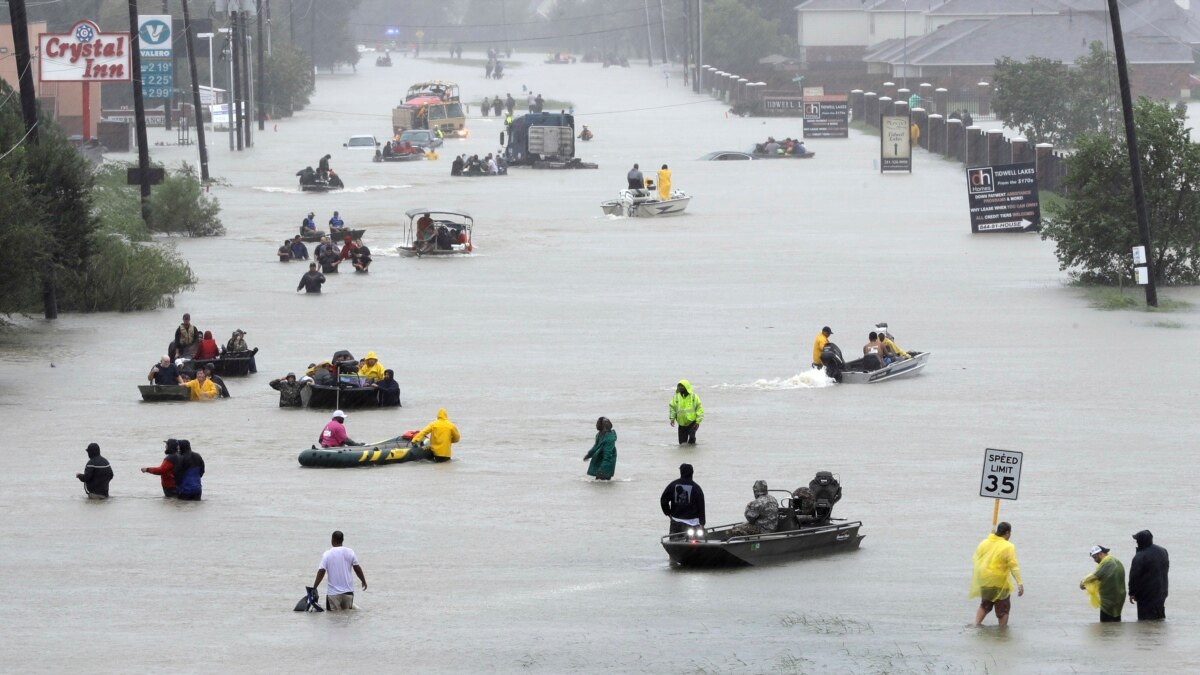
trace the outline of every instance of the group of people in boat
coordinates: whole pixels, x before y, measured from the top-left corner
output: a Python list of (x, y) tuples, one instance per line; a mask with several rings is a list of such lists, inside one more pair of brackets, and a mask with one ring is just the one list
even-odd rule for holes
[[(379, 155), (385, 158), (400, 155), (422, 155), (426, 154), (426, 150), (420, 146), (415, 146), (408, 140), (400, 140), (399, 135), (384, 143)], [(444, 135), (439, 128), (435, 133), (440, 138)]]
[(756, 144), (754, 150), (754, 154), (771, 155), (803, 155), (808, 152), (802, 140), (798, 139), (786, 138), (781, 142), (769, 136), (765, 142)]
[[(344, 219), (340, 218), (340, 212), (335, 210), (328, 221), (328, 228), (331, 234), (335, 236), (339, 235), (344, 230), (350, 230), (346, 227)], [(315, 235), (317, 228), (315, 220), (315, 213), (310, 211), (302, 220), (299, 231), (299, 235)]]
[(245, 341), (246, 331), (239, 329), (235, 330), (223, 348), (217, 344), (210, 331), (200, 331), (191, 321), (190, 314), (184, 314), (182, 322), (176, 330), (175, 337), (169, 345), (168, 350), (150, 370), (146, 380), (152, 385), (178, 385), (186, 387), (190, 392), (189, 400), (210, 400), (230, 397), (229, 390), (220, 376), (215, 373), (214, 361), (224, 358), (241, 358), (249, 360), (247, 371), (255, 373), (254, 350), (249, 349)]
[(293, 372), (268, 384), (280, 393), (279, 407), (302, 407), (302, 392), (304, 387), (311, 384), (323, 387), (352, 386), (372, 388), (376, 390), (378, 405), (382, 407), (400, 406), (400, 389), (393, 370), (385, 368), (374, 351), (370, 351), (360, 362), (347, 350), (338, 350), (331, 359), (309, 364), (304, 376), (298, 379)]
[(508, 165), (500, 150), (495, 153), (488, 153), (485, 157), (481, 158), (476, 154), (468, 156), (464, 154), (456, 156), (451, 165), (451, 176), (507, 175)]
[[(868, 341), (862, 348), (864, 368), (869, 371), (878, 370), (900, 360), (913, 358), (911, 354), (901, 348), (894, 340), (894, 336), (885, 330), (868, 332)], [(833, 333), (829, 326), (824, 326), (814, 340), (812, 364), (812, 368), (823, 368), (822, 353), (830, 343), (829, 338)], [(886, 324), (880, 324), (881, 328)]]
[(667, 164), (663, 164), (657, 174), (657, 188), (654, 178), (646, 177), (639, 168), (639, 164), (635, 163), (632, 168), (627, 174), (627, 188), (643, 194), (643, 191), (652, 192), (657, 189), (658, 198), (662, 201), (670, 200), (672, 181), (672, 175)]
[(311, 164), (295, 174), (299, 177), (301, 186), (320, 185), (327, 185), (331, 187), (342, 187), (343, 183), (336, 173), (330, 166), (331, 154), (327, 154), (319, 159), (317, 170), (314, 170)]
[[(669, 518), (669, 534), (684, 533), (690, 528), (703, 528), (706, 524), (703, 489), (693, 480), (694, 468), (689, 464), (681, 464), (679, 478), (667, 485), (660, 498), (661, 511)], [(841, 485), (831, 472), (822, 471), (806, 486), (801, 486), (790, 493), (790, 509), (783, 525), (785, 530), (812, 523), (820, 523), (829, 520), (833, 504), (841, 499)], [(761, 479), (754, 482), (752, 488), (753, 498), (744, 509), (745, 522), (736, 525), (728, 531), (730, 536), (746, 536), (772, 533), (781, 530), (780, 502), (770, 494), (767, 482)], [(824, 501), (818, 507), (818, 496)]]

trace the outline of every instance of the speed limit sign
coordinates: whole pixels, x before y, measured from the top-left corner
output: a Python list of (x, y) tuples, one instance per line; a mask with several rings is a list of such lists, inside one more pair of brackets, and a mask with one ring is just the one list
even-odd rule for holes
[(992, 449), (988, 448), (985, 452), (979, 496), (998, 499), (1017, 500), (1018, 496), (1023, 452)]

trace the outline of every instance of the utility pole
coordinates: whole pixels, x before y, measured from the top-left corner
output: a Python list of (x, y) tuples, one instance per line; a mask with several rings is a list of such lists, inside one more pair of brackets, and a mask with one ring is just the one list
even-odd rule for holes
[[(172, 128), (172, 110), (174, 99), (174, 88), (173, 85), (164, 102), (164, 128), (169, 132)], [(170, 16), (169, 0), (162, 0), (162, 14)], [(168, 19), (169, 32), (172, 34), (172, 42), (174, 42), (174, 34), (173, 19)], [(175, 74), (174, 50), (172, 44), (172, 80)]]
[[(687, 27), (687, 39), (684, 62), (685, 82), (690, 71), (690, 68), (695, 56), (694, 52), (693, 25), (692, 0), (682, 0), (685, 19)], [(698, 91), (698, 87), (694, 80), (696, 76), (692, 75), (693, 80), (691, 83), (694, 91)]]
[[(188, 0), (181, 0), (184, 21), (185, 41), (187, 52), (194, 110), (194, 114), (199, 151), (201, 178), (202, 182), (207, 183), (210, 179), (201, 98), (198, 81), (194, 41), (194, 33), (190, 20)], [(215, 92), (210, 91), (210, 95), (215, 96)]]
[[(701, 69), (704, 63), (703, 40), (703, 0), (697, 0), (696, 4), (697, 12), (697, 57), (696, 59), (697, 73), (696, 79), (697, 83), (702, 84), (702, 80), (703, 74)], [(703, 91), (702, 87), (697, 89), (698, 93)]]
[(242, 74), (240, 70), (241, 42), (237, 12), (230, 12), (230, 21), (231, 57), (233, 70), (231, 99), (233, 103), (231, 110), (231, 122), (237, 130), (235, 131), (237, 151), (243, 150), (242, 104), (240, 99), (242, 90), (241, 85)]
[(242, 98), (245, 103), (243, 114), (245, 141), (245, 147), (252, 147), (251, 113), (253, 104), (250, 94), (251, 78), (249, 47), (249, 29), (248, 12), (243, 10), (240, 14), (241, 62), (242, 82)]
[(1147, 306), (1158, 307), (1155, 278), (1155, 264), (1149, 226), (1140, 160), (1126, 58), (1117, 0), (1108, 0), (1109, 9), (1114, 40), (1114, 48), (1117, 65), (1121, 98), (1134, 193), (1135, 206), (1141, 243), (1145, 250), (1146, 264), (1148, 280), (1145, 291)]
[[(35, 145), (39, 144), (39, 134), (35, 87), (33, 79), (25, 0), (10, 0), (9, 9), (19, 86), (22, 115), (26, 130), (25, 142)], [(58, 314), (55, 276), (56, 256), (50, 252), (51, 262), (43, 272), (42, 287), (44, 317), (49, 320), (57, 319)], [(89, 135), (86, 127), (83, 131), (84, 136)]]
[(664, 66), (669, 64), (665, 11), (663, 3), (663, 0), (659, 0), (661, 28), (662, 32), (662, 59)]
[(316, 63), (316, 14), (319, 4), (314, 0), (310, 0), (310, 6), (309, 10), (310, 20), (310, 57), (313, 67), (315, 77), (317, 68)]
[[(257, 38), (256, 53), (257, 57), (255, 86), (256, 98), (262, 100), (264, 90), (263, 86), (265, 69), (264, 62), (264, 51), (265, 47), (263, 17), (263, 0), (256, 0)], [(265, 131), (265, 107), (259, 103), (255, 107), (258, 124), (257, 127), (259, 131)]]
[(149, 156), (142, 82), (141, 77), (141, 65), (139, 23), (137, 0), (128, 0), (128, 5), (130, 32), (130, 50), (134, 103), (140, 185), (141, 214), (144, 222), (148, 225), (150, 220), (149, 199), (151, 192)]
[(644, 0), (645, 19), (647, 35), (647, 47), (648, 65), (653, 68), (653, 49), (648, 0)]

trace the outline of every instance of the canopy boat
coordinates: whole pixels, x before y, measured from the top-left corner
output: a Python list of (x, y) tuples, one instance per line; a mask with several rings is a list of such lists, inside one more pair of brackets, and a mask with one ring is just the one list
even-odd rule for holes
[[(875, 383), (889, 380), (915, 376), (921, 372), (931, 356), (931, 352), (909, 351), (910, 358), (897, 358), (889, 364), (882, 364), (876, 356), (867, 356), (847, 362), (844, 361), (841, 350), (836, 344), (827, 343), (821, 354), (821, 360), (827, 375), (842, 384), (854, 384)], [(876, 324), (875, 330), (893, 340), (886, 323)]]
[(187, 401), (190, 397), (190, 389), (181, 385), (169, 385), (149, 384), (138, 386), (143, 401), (148, 402), (181, 401)]
[(354, 239), (360, 239), (365, 233), (366, 229), (357, 229), (343, 228), (336, 230), (331, 227), (327, 232), (319, 231), (314, 231), (304, 232), (302, 227), (301, 234), (302, 241), (310, 243), (315, 243), (320, 242), (321, 238), (328, 235), (333, 241), (342, 241), (345, 235), (349, 234)]
[(405, 434), (388, 440), (361, 446), (329, 448), (312, 447), (301, 452), (298, 457), (299, 464), (306, 467), (343, 468), (375, 466), (431, 459), (433, 454), (426, 445), (414, 446), (409, 441), (416, 432), (410, 431)]
[(791, 493), (781, 491), (785, 496), (779, 500), (779, 522), (776, 532), (746, 535), (734, 534), (735, 523), (709, 528), (697, 527), (663, 537), (661, 542), (672, 563), (680, 566), (701, 568), (749, 566), (794, 560), (814, 555), (857, 549), (865, 535), (858, 534), (862, 521), (847, 521), (830, 518), (832, 507), (841, 497), (841, 489), (836, 478), (830, 472), (819, 472), (807, 488), (801, 488)]
[(650, 188), (641, 190), (621, 189), (618, 199), (602, 203), (601, 207), (605, 215), (611, 215), (629, 217), (655, 217), (679, 214), (685, 210), (690, 202), (691, 196), (683, 191), (677, 190), (672, 191), (669, 200), (660, 200), (656, 190)]
[[(444, 257), (460, 255), (469, 255), (472, 251), (473, 218), (463, 210), (440, 210), (425, 208), (416, 208), (406, 211), (408, 222), (405, 228), (403, 243), (396, 248), (400, 254), (408, 256), (427, 257)], [(433, 221), (432, 234), (426, 235), (424, 239), (419, 238), (417, 232), (418, 226), (417, 221), (427, 213)]]

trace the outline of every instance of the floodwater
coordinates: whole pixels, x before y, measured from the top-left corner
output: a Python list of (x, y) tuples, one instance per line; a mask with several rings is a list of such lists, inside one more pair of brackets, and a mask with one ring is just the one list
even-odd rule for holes
[[(810, 141), (811, 161), (707, 163), (700, 154), (800, 132), (796, 121), (726, 118), (724, 107), (643, 66), (545, 65), (532, 54), (495, 84), (471, 68), (397, 58), (394, 69), (374, 68), (368, 56), (358, 74), (322, 75), (310, 109), (256, 134), (254, 149), (234, 155), (222, 135), (210, 136), (227, 237), (176, 243), (201, 279), (172, 309), (138, 314), (69, 315), (52, 324), (27, 318), (0, 333), (0, 397), (11, 441), (0, 457), (0, 567), (12, 597), (0, 620), (5, 671), (366, 672), (1180, 672), (1200, 670), (1195, 482), (1197, 313), (1104, 312), (1063, 282), (1050, 244), (1030, 235), (971, 236), (961, 167), (918, 152), (912, 175), (879, 175), (874, 137)], [(449, 141), (437, 162), (380, 164), (340, 146), (353, 133), (387, 134), (390, 110), (411, 82), (432, 77), (457, 80), (470, 100), (529, 88), (569, 102), (597, 136), (579, 150), (599, 171), (546, 172), (516, 169), (505, 178), (450, 178), (452, 154), (496, 150), (497, 120), (472, 119), (470, 140)], [(667, 530), (656, 501), (683, 461), (695, 465), (712, 524), (738, 520), (756, 478), (790, 490), (824, 469), (840, 474), (846, 495), (834, 515), (862, 520), (866, 539), (858, 552), (777, 566), (718, 572), (672, 570), (657, 539)], [(339, 471), (300, 469), (295, 459), (327, 421), (323, 412), (280, 409), (267, 381), (339, 350), (376, 351), (403, 383), (403, 409), (350, 413), (350, 436), (369, 442), (421, 427), (444, 405), (463, 432), (453, 463)], [(1025, 452), (1020, 500), (1003, 504), (1027, 583), (1008, 630), (971, 628), (975, 604), (966, 597), (973, 548), (987, 533), (993, 503), (977, 495), (985, 446)], [(227, 381), (235, 398), (210, 404), (142, 404), (135, 389), (168, 342), (183, 311), (223, 341), (239, 327), (260, 350), (258, 375)], [(1149, 527), (1175, 557), (1167, 624), (1100, 626), (1077, 581), (1093, 568), (1087, 549), (1100, 542), (1128, 565), (1134, 532)], [(370, 274), (331, 276), (321, 297), (294, 293), (302, 266), (274, 262), (274, 250), (310, 209), (323, 224), (336, 208), (378, 254)], [(888, 321), (901, 346), (934, 352), (921, 377), (874, 386), (831, 386), (809, 370), (812, 338), (827, 323), (843, 349), (854, 353), (877, 321)], [(460, 207), (476, 215), (476, 255), (451, 261), (380, 255), (400, 241), (406, 208)], [(335, 528), (358, 553), (370, 584), (352, 615), (292, 613)], [(608, 219), (598, 205), (621, 188), (631, 164), (672, 166), (675, 186), (696, 195), (686, 215), (660, 221)], [(203, 503), (163, 501), (156, 479), (136, 470), (157, 463), (166, 437), (188, 437), (208, 465)], [(678, 379), (694, 382), (707, 410), (697, 447), (678, 448), (665, 411)], [(617, 481), (595, 485), (582, 462), (599, 415), (610, 416), (619, 435)], [(89, 441), (98, 441), (117, 471), (109, 502), (87, 502), (76, 480)], [(298, 194), (293, 173), (328, 151), (350, 189), (339, 195)], [(193, 160), (194, 148), (153, 147), (156, 160)], [(1200, 293), (1187, 288), (1163, 294), (1197, 303)]]

